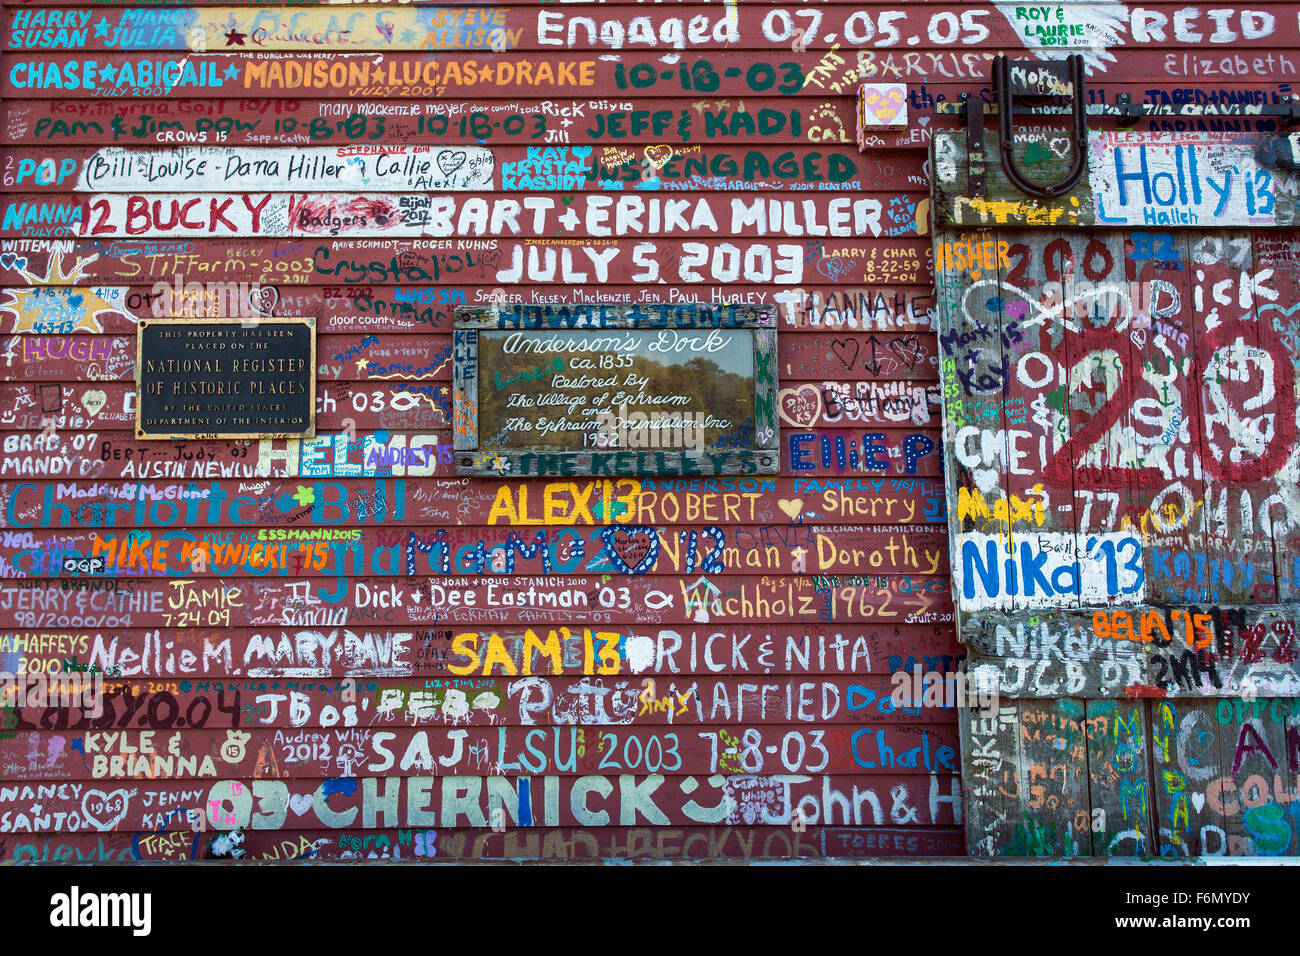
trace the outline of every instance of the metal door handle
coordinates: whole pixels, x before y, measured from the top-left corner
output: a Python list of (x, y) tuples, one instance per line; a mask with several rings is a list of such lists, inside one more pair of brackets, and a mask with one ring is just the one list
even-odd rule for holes
[(1042, 199), (1051, 199), (1067, 192), (1077, 184), (1082, 177), (1085, 167), (1087, 142), (1086, 113), (1083, 90), (1083, 57), (1077, 54), (1071, 55), (1068, 60), (1071, 75), (1074, 160), (1064, 179), (1049, 185), (1038, 185), (1026, 178), (1018, 166), (1013, 154), (1014, 136), (1012, 121), (1014, 92), (1010, 76), (1010, 62), (1005, 54), (999, 54), (994, 63), (994, 86), (999, 100), (1000, 146), (1002, 166), (1010, 183), (1025, 194)]

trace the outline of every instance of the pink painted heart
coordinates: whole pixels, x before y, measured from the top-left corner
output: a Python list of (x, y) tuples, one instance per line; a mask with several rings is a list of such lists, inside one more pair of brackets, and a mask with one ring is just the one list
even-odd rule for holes
[(900, 90), (894, 89), (883, 95), (877, 94), (868, 96), (867, 102), (878, 119), (885, 120), (891, 120), (898, 115), (899, 110), (903, 104), (904, 97)]
[(904, 84), (869, 84), (862, 89), (863, 120), (869, 125), (892, 125), (899, 121), (899, 117), (906, 104), (906, 92)]

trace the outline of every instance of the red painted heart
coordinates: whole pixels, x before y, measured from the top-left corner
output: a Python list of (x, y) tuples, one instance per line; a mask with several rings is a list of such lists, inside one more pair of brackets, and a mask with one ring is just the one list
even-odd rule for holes
[(629, 574), (644, 574), (653, 568), (657, 561), (659, 549), (659, 539), (655, 529), (644, 526), (638, 526), (626, 529), (604, 529), (601, 534), (607, 559), (611, 562), (618, 573)]

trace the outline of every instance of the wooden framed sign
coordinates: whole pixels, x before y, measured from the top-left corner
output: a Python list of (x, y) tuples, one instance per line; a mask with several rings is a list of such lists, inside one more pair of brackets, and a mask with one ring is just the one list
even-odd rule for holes
[(233, 320), (182, 319), (142, 319), (138, 326), (136, 374), (137, 395), (136, 436), (140, 439), (313, 438), (316, 397), (314, 318), (272, 318)]
[(776, 338), (774, 306), (676, 304), (506, 305), (458, 307), (454, 333), (454, 456), (456, 474), (522, 477), (548, 475), (674, 475), (777, 474), (779, 464), (776, 394)]

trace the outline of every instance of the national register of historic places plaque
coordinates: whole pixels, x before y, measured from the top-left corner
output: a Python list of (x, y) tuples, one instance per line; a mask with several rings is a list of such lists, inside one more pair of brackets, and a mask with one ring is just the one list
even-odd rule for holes
[(315, 319), (275, 318), (224, 321), (187, 318), (140, 320), (137, 347), (137, 437), (141, 439), (309, 438), (314, 437), (315, 385)]

